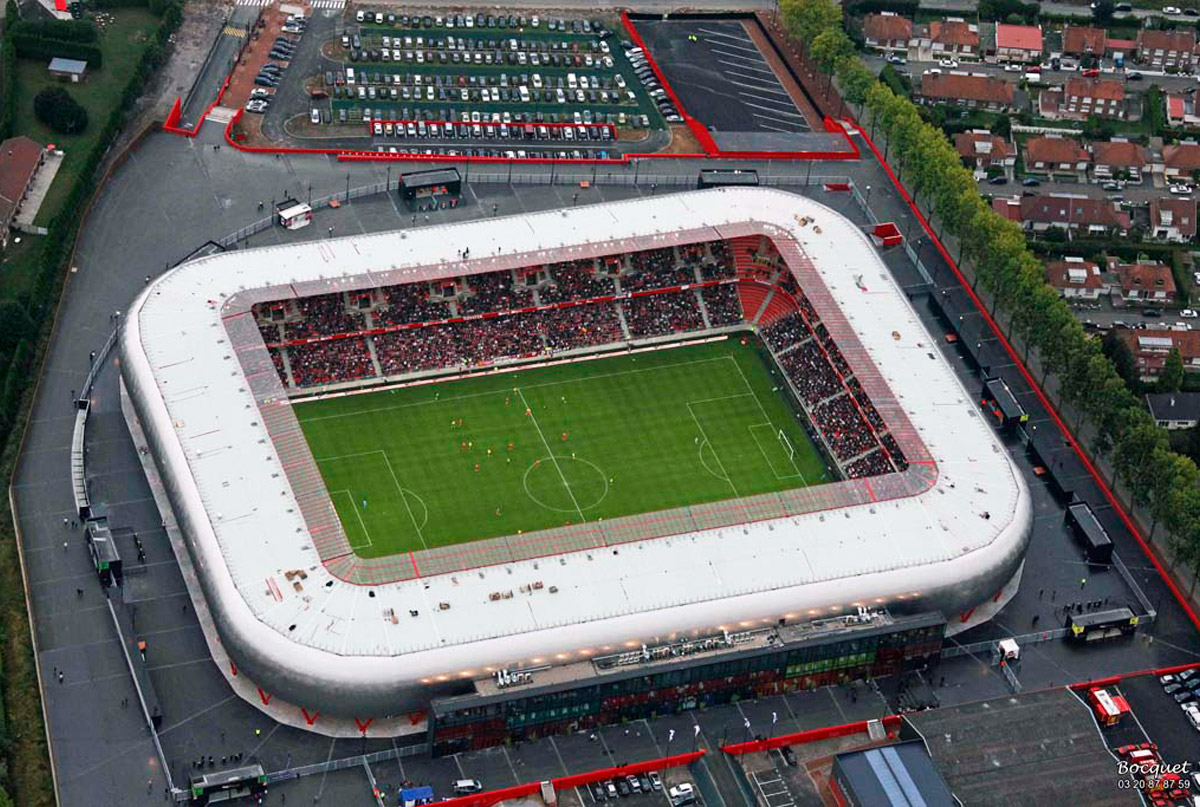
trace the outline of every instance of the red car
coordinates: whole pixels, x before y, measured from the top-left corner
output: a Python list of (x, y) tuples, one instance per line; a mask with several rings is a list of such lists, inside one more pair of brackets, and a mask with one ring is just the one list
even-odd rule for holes
[(1084, 77), (1095, 77), (1099, 76), (1100, 72), (1099, 68), (1089, 68), (1081, 71), (1081, 75)]

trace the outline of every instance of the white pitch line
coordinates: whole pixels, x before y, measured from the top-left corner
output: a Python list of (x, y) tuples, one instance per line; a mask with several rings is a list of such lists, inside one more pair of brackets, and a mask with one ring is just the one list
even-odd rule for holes
[[(344, 493), (350, 498), (352, 507), (360, 523), (368, 542), (367, 546), (373, 546), (373, 541), (357, 506), (354, 502), (354, 498), (351, 492), (348, 490), (342, 490), (334, 491), (329, 494), (331, 499), (336, 494)], [(351, 544), (352, 549), (358, 548)]]
[[(359, 416), (381, 412), (412, 408), (451, 401), (467, 400), (475, 398), (492, 396), (505, 393), (505, 389), (436, 398), (428, 400), (342, 413), (300, 419), (305, 423)], [(646, 368), (638, 368), (588, 376), (562, 381), (553, 381), (530, 385), (524, 388), (535, 389), (582, 382), (595, 379), (616, 377), (654, 371), (669, 368), (696, 365), (724, 360), (725, 356), (664, 364)], [(373, 452), (358, 453), (320, 459), (317, 462), (346, 458)], [(299, 404), (294, 403), (293, 408), (309, 401), (300, 401)], [(468, 380), (462, 377), (448, 381)]]
[(737, 490), (727, 469), (724, 465), (714, 445), (707, 435), (699, 419), (693, 410), (690, 401), (686, 405), (704, 440), (709, 446), (713, 455), (721, 469), (735, 496), (740, 498), (740, 494)]
[(538, 422), (521, 389), (517, 388), (518, 393), (527, 411), (531, 413), (530, 417), (541, 439), (549, 457), (557, 469), (564, 487), (571, 498), (580, 517), (582, 523), (586, 522), (586, 518), (563, 472), (556, 456), (552, 450), (542, 431)]
[[(423, 531), (419, 525), (404, 493), (404, 489), (399, 482), (385, 451), (380, 450), (378, 453), (382, 454), (387, 465), (390, 474), (399, 493), (415, 529), (416, 530), (424, 548), (428, 550), (429, 548), (423, 536)], [(428, 519), (428, 507), (426, 515)]]
[[(740, 365), (732, 356), (729, 356), (730, 361), (732, 361), (749, 393), (754, 399), (765, 421), (774, 428), (774, 424), (751, 385), (749, 383)], [(794, 468), (806, 485), (809, 484), (792, 457), (791, 462)]]

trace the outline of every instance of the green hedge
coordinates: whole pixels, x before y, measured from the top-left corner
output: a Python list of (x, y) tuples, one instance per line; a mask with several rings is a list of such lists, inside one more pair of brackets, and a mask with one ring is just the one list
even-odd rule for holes
[(95, 25), (89, 20), (20, 20), (10, 26), (11, 33), (43, 38), (88, 43), (95, 43), (98, 39), (98, 34)]
[(18, 56), (25, 58), (38, 58), (51, 59), (57, 57), (76, 59), (85, 61), (94, 69), (102, 68), (103, 60), (101, 48), (95, 44), (43, 37), (16, 31), (10, 37)]
[(0, 40), (0, 139), (6, 139), (12, 136), (15, 117), (16, 99), (16, 54), (15, 49), (7, 36)]

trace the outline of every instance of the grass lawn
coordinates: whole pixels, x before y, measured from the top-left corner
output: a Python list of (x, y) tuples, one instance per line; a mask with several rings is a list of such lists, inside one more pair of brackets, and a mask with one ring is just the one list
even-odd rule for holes
[(654, 352), (297, 404), (296, 412), (351, 544), (361, 557), (374, 557), (492, 537), (805, 486), (832, 479), (787, 399), (775, 390), (772, 369), (751, 341), (729, 340)]
[[(101, 132), (111, 111), (120, 101), (120, 95), (137, 63), (146, 40), (158, 23), (158, 18), (141, 8), (119, 8), (111, 10), (114, 20), (100, 31), (99, 43), (103, 51), (104, 65), (99, 71), (89, 68), (86, 81), (79, 85), (63, 85), (47, 72), (48, 59), (17, 59), (15, 134), (27, 135), (42, 144), (55, 143), (65, 150), (66, 157), (36, 217), (35, 224), (46, 227), (59, 210), (79, 174), (88, 152)], [(85, 130), (77, 135), (59, 135), (43, 125), (33, 114), (33, 97), (46, 86), (65, 86), (75, 99), (87, 109), (89, 122)]]

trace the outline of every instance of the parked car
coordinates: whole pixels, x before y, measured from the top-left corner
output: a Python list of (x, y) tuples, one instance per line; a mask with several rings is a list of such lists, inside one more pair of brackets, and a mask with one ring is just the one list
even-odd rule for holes
[(1192, 186), (1185, 184), (1177, 184), (1169, 186), (1170, 193), (1177, 195), (1190, 195), (1193, 190)]
[(1036, 178), (1032, 177), (1026, 177), (1021, 180), (1021, 185), (1025, 187), (1036, 187), (1040, 185), (1040, 181)]
[(1160, 318), (1162, 314), (1161, 310), (1153, 308), (1148, 308), (1143, 311), (1143, 316), (1150, 318)]
[(1013, 73), (1018, 73), (1022, 72), (1022, 66), (1017, 64), (1006, 64), (1003, 71)]
[(662, 782), (659, 773), (655, 771), (650, 771), (648, 775), (651, 785), (652, 790), (657, 791), (662, 791)]
[(889, 54), (886, 61), (891, 64), (901, 66), (906, 65), (907, 61), (905, 57), (895, 54)]
[(988, 183), (992, 185), (1006, 185), (1008, 181), (1007, 177), (1003, 176), (996, 176), (988, 179)]
[(1127, 81), (1140, 81), (1143, 79), (1143, 75), (1138, 72), (1134, 71), (1132, 72), (1128, 72), (1125, 77)]
[(1098, 77), (1100, 74), (1100, 70), (1097, 68), (1088, 68), (1081, 71), (1081, 75), (1084, 77)]
[(1182, 14), (1182, 10), (1178, 7), (1170, 6), (1166, 6), (1162, 9), (1162, 13), (1166, 15), (1177, 15)]
[(1122, 186), (1120, 182), (1114, 181), (1110, 181), (1112, 182), (1107, 182), (1102, 185), (1103, 190), (1108, 191), (1118, 191), (1122, 190)]
[(938, 62), (939, 66), (944, 68), (951, 69), (955, 69), (959, 67), (959, 63), (953, 59), (939, 59)]
[(1188, 319), (1197, 317), (1197, 312), (1192, 309), (1185, 309), (1180, 312), (1181, 317)]

